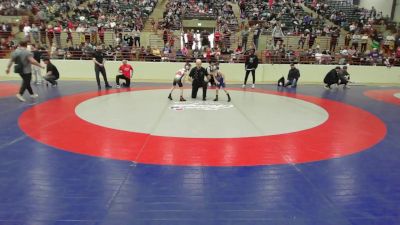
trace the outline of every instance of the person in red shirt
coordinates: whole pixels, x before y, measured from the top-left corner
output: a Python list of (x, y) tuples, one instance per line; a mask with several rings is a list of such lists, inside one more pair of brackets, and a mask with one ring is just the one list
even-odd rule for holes
[(56, 39), (56, 43), (58, 48), (61, 48), (61, 35), (62, 27), (60, 23), (58, 23), (57, 26), (54, 27), (54, 34)]
[(400, 45), (398, 48), (397, 46), (396, 53), (396, 58), (400, 58)]
[(123, 60), (122, 63), (123, 64), (119, 67), (119, 71), (121, 74), (116, 76), (116, 80), (117, 86), (115, 87), (120, 88), (120, 85), (119, 80), (121, 79), (125, 80), (125, 83), (121, 85), (124, 87), (130, 87), (130, 82), (133, 75), (133, 69), (131, 65), (127, 64), (127, 60)]
[(49, 42), (49, 46), (51, 47), (53, 45), (54, 31), (53, 27), (50, 25), (49, 24), (47, 31), (47, 35)]
[(221, 34), (218, 29), (214, 34), (214, 41), (216, 46), (220, 46)]

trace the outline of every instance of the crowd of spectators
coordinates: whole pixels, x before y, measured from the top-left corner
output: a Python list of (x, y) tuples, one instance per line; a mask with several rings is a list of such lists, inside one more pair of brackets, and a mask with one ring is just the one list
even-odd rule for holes
[[(62, 46), (65, 46), (61, 39), (62, 34), (67, 37), (66, 42), (68, 46), (76, 46), (75, 44), (87, 43), (95, 45), (105, 43), (104, 38), (106, 31), (114, 31), (116, 38), (114, 44), (115, 47), (123, 47), (135, 45), (140, 45), (140, 35), (143, 28), (144, 20), (151, 14), (158, 0), (129, 1), (103, 0), (90, 1), (84, 0), (72, 0), (36, 1), (29, 1), (21, 0), (19, 1), (2, 1), (0, 4), (1, 12), (6, 15), (25, 15), (20, 22), (19, 29), (23, 34), (25, 40), (54, 52), (63, 51)], [(10, 41), (3, 37), (4, 31), (0, 35), (3, 47), (5, 43)], [(74, 43), (74, 35), (78, 36), (78, 43)], [(6, 25), (2, 25), (0, 29), (10, 29)], [(128, 32), (129, 35), (122, 37), (122, 32)]]
[(238, 26), (238, 21), (234, 13), (231, 5), (225, 0), (188, 0), (190, 1), (182, 0), (169, 0), (166, 6), (166, 10), (164, 11), (163, 18), (158, 27), (161, 29), (170, 29), (179, 30), (182, 26), (182, 20), (185, 19), (193, 19), (193, 18), (209, 20), (217, 20), (218, 26), (228, 26), (234, 28)]
[(383, 15), (383, 11), (377, 11), (373, 5), (370, 9), (361, 8), (346, 1), (319, 0), (320, 1), (307, 4), (310, 8), (320, 15), (330, 20), (337, 25), (345, 28), (351, 31), (357, 30), (361, 32), (363, 30), (370, 30), (373, 25), (384, 24), (388, 25), (391, 24), (390, 20), (388, 15)]
[(48, 21), (61, 16), (64, 15), (71, 10), (76, 8), (87, 0), (54, 0), (50, 1), (30, 0), (2, 0), (0, 3), (0, 15), (9, 16), (31, 15), (35, 15), (39, 17), (39, 19)]

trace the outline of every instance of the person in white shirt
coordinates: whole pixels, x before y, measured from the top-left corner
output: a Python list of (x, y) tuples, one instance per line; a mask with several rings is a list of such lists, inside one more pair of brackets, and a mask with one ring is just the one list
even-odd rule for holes
[(352, 37), (352, 47), (354, 47), (357, 51), (360, 42), (361, 40), (361, 35), (360, 35), (357, 33), (355, 33)]
[(365, 34), (361, 36), (361, 52), (365, 52), (367, 50), (367, 46), (369, 38), (368, 34)]
[(30, 36), (31, 28), (28, 23), (26, 23), (23, 29), (24, 35), (25, 40), (29, 42), (30, 40)]
[(140, 41), (140, 34), (141, 34), (140, 30), (136, 27), (133, 31), (134, 43), (135, 47), (139, 47), (141, 46)]
[(279, 22), (278, 21), (272, 32), (272, 36), (274, 41), (274, 45), (275, 47), (278, 41), (282, 41), (284, 36), (281, 26), (281, 23)]
[(173, 92), (176, 87), (177, 84), (180, 90), (180, 101), (186, 101), (183, 97), (183, 84), (185, 81), (185, 79), (189, 72), (191, 68), (191, 64), (190, 63), (186, 63), (183, 68), (177, 71), (174, 78), (173, 83), (173, 85), (168, 96), (168, 99), (173, 100), (172, 95)]
[(357, 27), (355, 23), (352, 23), (349, 27), (349, 31), (352, 33), (354, 33)]

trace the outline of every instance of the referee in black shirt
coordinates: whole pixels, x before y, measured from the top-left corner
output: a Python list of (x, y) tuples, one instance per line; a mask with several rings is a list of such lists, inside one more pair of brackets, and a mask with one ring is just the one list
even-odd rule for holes
[(198, 89), (201, 87), (203, 90), (203, 101), (207, 100), (206, 99), (207, 89), (207, 84), (210, 78), (210, 77), (206, 69), (201, 66), (202, 65), (202, 61), (199, 59), (197, 59), (196, 62), (196, 67), (193, 68), (190, 72), (189, 76), (192, 80), (192, 98), (196, 98), (197, 96)]
[(103, 77), (103, 79), (105, 83), (105, 88), (111, 88), (111, 87), (108, 82), (104, 65), (105, 61), (104, 60), (104, 54), (102, 50), (102, 46), (100, 45), (98, 46), (97, 47), (95, 53), (94, 51), (94, 56), (93, 60), (95, 64), (95, 69), (96, 79), (98, 87), (98, 89), (101, 89), (99, 74), (101, 73)]

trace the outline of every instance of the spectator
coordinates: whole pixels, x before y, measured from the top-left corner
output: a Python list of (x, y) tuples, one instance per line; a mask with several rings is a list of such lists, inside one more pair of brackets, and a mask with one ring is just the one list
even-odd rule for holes
[(35, 43), (38, 44), (39, 44), (39, 30), (37, 26), (35, 25), (37, 24), (32, 24), (32, 28), (31, 28), (30, 32), (32, 35), (32, 37)]
[(335, 27), (332, 32), (331, 34), (330, 47), (330, 52), (335, 52), (338, 40), (338, 39), (340, 36), (340, 30)]
[(134, 42), (135, 47), (139, 47), (141, 46), (140, 41), (140, 35), (141, 33), (139, 29), (137, 28), (139, 27), (136, 27), (133, 32)]
[(259, 24), (256, 24), (253, 32), (253, 39), (254, 47), (257, 51), (258, 47), (258, 42), (261, 32), (261, 27), (260, 29)]
[(284, 35), (281, 27), (281, 23), (279, 21), (274, 28), (272, 32), (272, 36), (274, 41), (274, 45), (275, 47), (278, 41), (283, 41), (283, 39)]
[(241, 32), (241, 40), (242, 38), (241, 46), (245, 47), (244, 48), (244, 50), (247, 50), (247, 45), (249, 33), (249, 30), (247, 26), (245, 26), (245, 27)]
[(309, 33), (309, 35), (308, 40), (309, 38), (308, 44), (310, 50), (313, 46), (317, 38), (317, 36), (315, 32), (313, 32)]
[(25, 23), (25, 25), (23, 29), (24, 36), (24, 40), (28, 42), (30, 42), (30, 40), (31, 26), (27, 23)]

